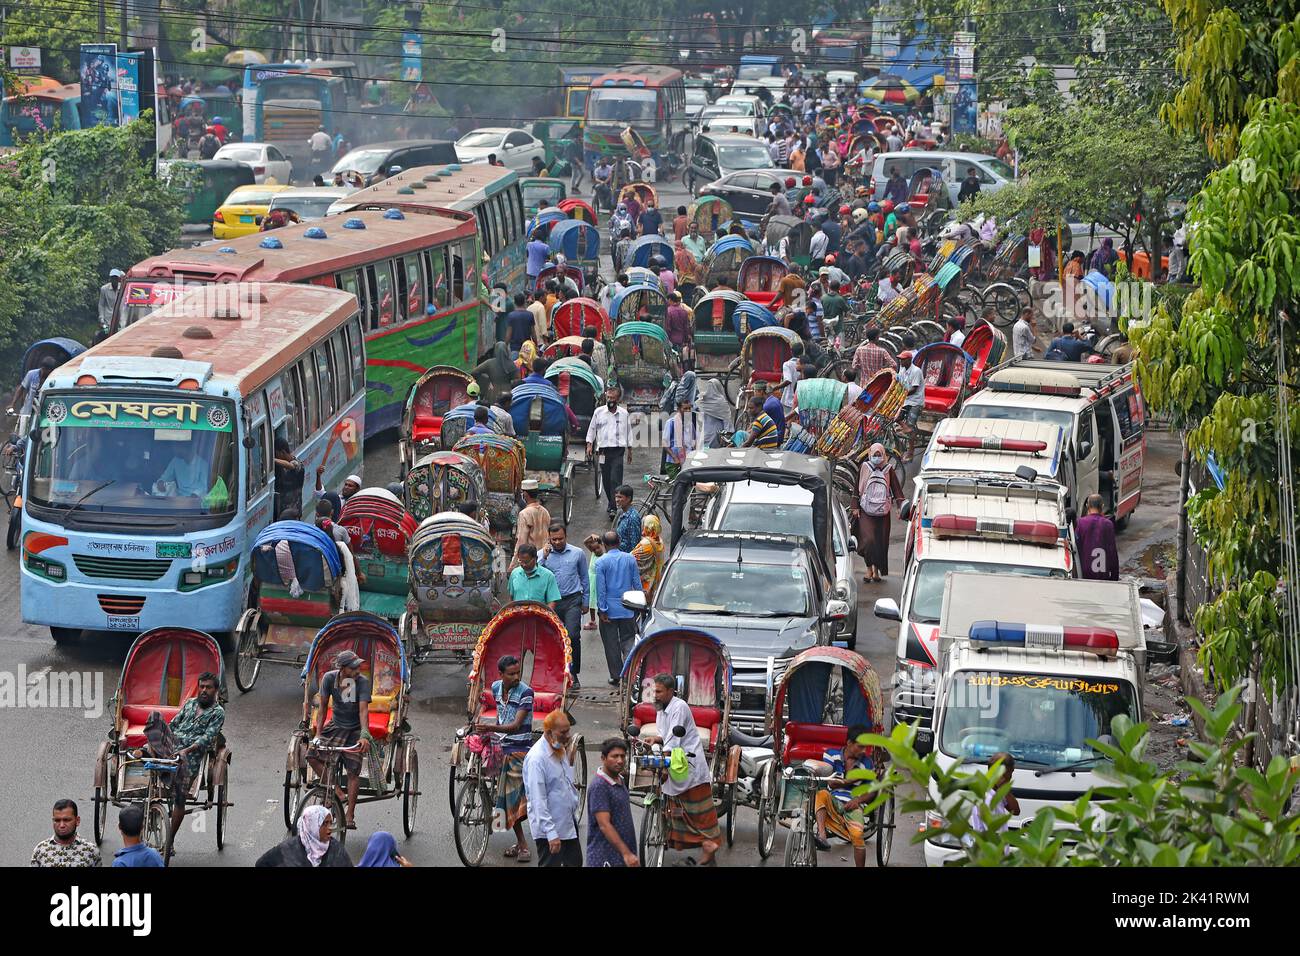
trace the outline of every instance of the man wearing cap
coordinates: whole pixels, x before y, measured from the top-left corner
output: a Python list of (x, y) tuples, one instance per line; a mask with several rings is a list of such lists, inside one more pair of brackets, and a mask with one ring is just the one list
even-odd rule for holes
[(896, 379), (906, 388), (906, 397), (904, 401), (900, 421), (909, 429), (909, 447), (904, 462), (910, 461), (914, 450), (917, 425), (921, 413), (924, 408), (925, 394), (925, 382), (922, 370), (912, 362), (913, 354), (909, 349), (899, 353), (898, 358), (899, 366)]
[(116, 302), (119, 287), (124, 276), (123, 270), (114, 268), (110, 271), (108, 281), (101, 286), (98, 303), (98, 317), (101, 328), (107, 331), (109, 327)]
[(538, 494), (538, 483), (536, 479), (524, 479), (521, 484), (521, 492), (525, 502), (517, 520), (516, 547), (525, 544), (531, 544), (537, 551), (548, 544), (548, 530), (552, 519), (546, 508), (541, 504)]
[(344, 650), (335, 656), (335, 669), (328, 671), (322, 676), (312, 732), (312, 746), (308, 752), (308, 761), (318, 777), (324, 774), (324, 760), (315, 747), (320, 746), (347, 748), (360, 743), (360, 752), (341, 754), (347, 772), (346, 829), (355, 829), (355, 811), (360, 780), (362, 757), (370, 748), (371, 738), (368, 728), (368, 710), (371, 699), (371, 681), (360, 672), (365, 661), (352, 650)]
[(316, 468), (316, 480), (313, 498), (330, 502), (335, 519), (341, 515), (343, 505), (360, 490), (362, 484), (361, 479), (358, 475), (352, 474), (347, 476), (338, 493), (326, 491), (323, 486), (322, 479), (326, 467), (323, 463)]

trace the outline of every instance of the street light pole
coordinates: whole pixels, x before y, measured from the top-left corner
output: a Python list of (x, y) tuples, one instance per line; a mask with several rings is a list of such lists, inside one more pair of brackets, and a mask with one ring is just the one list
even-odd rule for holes
[(121, 0), (120, 7), (120, 37), (119, 52), (126, 52), (128, 45), (128, 31), (127, 27), (128, 7), (128, 0)]

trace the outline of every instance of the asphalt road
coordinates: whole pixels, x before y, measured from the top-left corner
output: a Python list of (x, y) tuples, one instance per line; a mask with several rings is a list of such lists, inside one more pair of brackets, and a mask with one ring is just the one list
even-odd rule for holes
[[(56, 798), (72, 797), (82, 806), (84, 833), (91, 833), (90, 803), (94, 757), (110, 726), (109, 704), (130, 639), (120, 634), (87, 634), (75, 646), (55, 647), (45, 630), (20, 623), (17, 551), (0, 557), (0, 607), (7, 609), (0, 630), (0, 692), (7, 680), (11, 696), (0, 695), (0, 804), (6, 811), (7, 825), (0, 829), (0, 865), (25, 865), (33, 845), (50, 834), (49, 807)], [(233, 752), (227, 846), (216, 851), (214, 812), (192, 814), (178, 836), (175, 866), (247, 866), (284, 836), (281, 801), (286, 744), (298, 721), (301, 697), (295, 668), (265, 666), (253, 693), (239, 694), (231, 679), (225, 731)], [(401, 840), (401, 805), (398, 799), (364, 805), (358, 809), (358, 829), (347, 841), (355, 860), (371, 832), (384, 829), (399, 835), (400, 850), (419, 866), (457, 865), (447, 795), (447, 756), (456, 728), (465, 721), (465, 668), (427, 664), (416, 671), (409, 715), (421, 751), (422, 790), (415, 837)], [(1121, 557), (1133, 571), (1149, 573), (1162, 547), (1174, 537), (1178, 488), (1172, 469), (1177, 449), (1163, 432), (1151, 433), (1143, 504), (1120, 541)], [(575, 709), (576, 729), (586, 738), (592, 772), (597, 765), (599, 742), (619, 731), (613, 692), (603, 681), (603, 653), (596, 631), (583, 632), (586, 684)], [(13, 707), (12, 687), (40, 680), (51, 670), (102, 677), (101, 714), (81, 709)], [(858, 646), (887, 684), (893, 669), (894, 625), (883, 625), (871, 616), (871, 603), (879, 596), (900, 596), (901, 524), (894, 521), (893, 573), (882, 586), (861, 586)], [(781, 866), (784, 835), (779, 833), (772, 857), (764, 865), (756, 851), (756, 814), (741, 808), (735, 847), (721, 851), (722, 866)], [(570, 538), (580, 542), (587, 532), (607, 528), (603, 505), (593, 501), (590, 478), (581, 474)], [(368, 484), (385, 484), (397, 475), (396, 445), (377, 441), (367, 446), (364, 473)], [(918, 821), (899, 816), (891, 865), (921, 865), (921, 852), (909, 842)], [(657, 467), (658, 451), (641, 450), (626, 473), (631, 484)], [(500, 856), (511, 840), (499, 834), (493, 838), (485, 865), (516, 866)], [(852, 865), (849, 847), (840, 845), (819, 857), (821, 865)], [(673, 208), (683, 194), (666, 191), (663, 204)], [(103, 845), (106, 858), (119, 845), (114, 834)], [(873, 848), (868, 847), (868, 866), (875, 865)], [(113, 831), (116, 814), (110, 810), (109, 827)], [(669, 864), (681, 858), (669, 852)]]

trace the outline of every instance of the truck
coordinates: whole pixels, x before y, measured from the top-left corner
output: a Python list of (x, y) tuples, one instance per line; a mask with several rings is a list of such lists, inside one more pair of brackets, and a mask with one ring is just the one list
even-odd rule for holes
[[(946, 577), (939, 625), (941, 652), (932, 729), (939, 762), (947, 769), (959, 762), (990, 764), (998, 753), (1009, 753), (1015, 761), (1011, 787), (1020, 807), (1008, 826), (1022, 827), (1045, 806), (1069, 804), (1091, 788), (1105, 785), (1095, 768), (1105, 756), (1088, 741), (1113, 742), (1111, 720), (1122, 714), (1137, 722), (1141, 716), (1146, 647), (1138, 585), (1131, 581), (1034, 579), (1002, 574), (949, 572)], [(939, 866), (961, 855), (961, 845), (949, 834), (936, 833), (924, 841), (924, 857), (928, 866)], [(941, 828), (942, 818), (930, 810), (924, 825), (927, 831)]]

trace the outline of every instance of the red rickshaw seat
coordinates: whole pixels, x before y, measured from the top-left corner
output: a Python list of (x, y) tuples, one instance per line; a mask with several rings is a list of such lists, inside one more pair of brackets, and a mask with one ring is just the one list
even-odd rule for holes
[(783, 764), (789, 766), (808, 759), (821, 759), (827, 749), (843, 748), (847, 740), (847, 727), (843, 726), (811, 723), (789, 722), (784, 727), (785, 738)]
[(744, 293), (747, 298), (752, 301), (765, 307), (770, 307), (774, 300), (780, 295), (780, 290), (774, 291), (748, 291)]
[(960, 393), (960, 389), (955, 387), (931, 386), (926, 386), (924, 402), (925, 410), (935, 412), (946, 413), (952, 410)]
[[(563, 694), (540, 692), (534, 691), (534, 719), (539, 720), (552, 711), (562, 709)], [(497, 720), (497, 708), (495, 699), (491, 690), (484, 690), (481, 694), (480, 720), (485, 722)]]
[[(717, 736), (722, 723), (722, 712), (719, 708), (696, 705), (689, 705), (694, 720), (707, 749), (711, 752), (715, 749)], [(641, 726), (646, 726), (656, 724), (657, 710), (653, 702), (642, 702), (635, 705), (633, 716), (636, 723)]]
[(418, 417), (413, 424), (412, 435), (414, 441), (419, 442), (439, 439), (442, 420), (442, 416)]
[(144, 727), (151, 712), (158, 711), (165, 721), (169, 722), (179, 711), (181, 707), (156, 704), (123, 704), (122, 709), (122, 725), (119, 729), (123, 735), (125, 745), (129, 747), (141, 747), (147, 742)]

